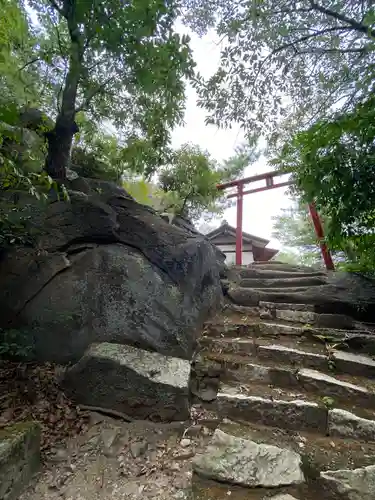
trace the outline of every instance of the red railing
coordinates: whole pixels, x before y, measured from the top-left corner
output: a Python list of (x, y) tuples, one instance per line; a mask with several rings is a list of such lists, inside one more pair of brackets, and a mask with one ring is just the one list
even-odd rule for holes
[[(257, 175), (225, 183), (217, 186), (219, 190), (224, 190), (236, 187), (237, 189), (235, 193), (230, 193), (227, 198), (237, 198), (237, 212), (236, 217), (237, 221), (236, 232), (236, 264), (241, 266), (242, 262), (243, 208), (243, 196), (280, 187), (284, 187), (292, 184), (292, 181), (288, 181), (275, 183), (274, 178), (286, 174), (281, 172), (269, 172)], [(309, 209), (316, 233), (321, 249), (323, 259), (327, 270), (334, 270), (334, 264), (329, 250), (324, 240), (324, 233), (320, 218), (316, 208), (314, 204), (309, 204)], [(244, 185), (263, 180), (266, 180), (266, 185), (258, 188), (244, 190)]]

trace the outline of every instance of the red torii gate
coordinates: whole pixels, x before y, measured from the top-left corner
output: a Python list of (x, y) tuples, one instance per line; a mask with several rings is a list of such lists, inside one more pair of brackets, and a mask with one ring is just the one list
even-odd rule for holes
[[(242, 241), (243, 209), (243, 196), (254, 193), (285, 186), (291, 185), (293, 181), (288, 181), (275, 183), (274, 178), (286, 174), (282, 172), (273, 171), (238, 180), (228, 182), (217, 186), (218, 190), (225, 190), (229, 188), (237, 187), (237, 192), (227, 195), (227, 198), (237, 198), (237, 214), (236, 237), (236, 265), (242, 265)], [(321, 250), (323, 259), (327, 270), (334, 270), (334, 264), (329, 250), (324, 240), (324, 233), (320, 218), (314, 203), (309, 203), (309, 209)], [(266, 180), (266, 185), (258, 188), (244, 190), (245, 185), (253, 182)]]

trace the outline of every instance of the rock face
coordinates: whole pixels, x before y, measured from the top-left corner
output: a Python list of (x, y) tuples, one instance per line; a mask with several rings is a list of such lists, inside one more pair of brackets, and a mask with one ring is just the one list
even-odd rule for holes
[(375, 499), (375, 465), (352, 470), (325, 471), (321, 473), (321, 478), (331, 495), (338, 500), (371, 500)]
[(33, 475), (39, 470), (40, 464), (40, 430), (38, 424), (31, 422), (27, 424), (22, 423), (0, 430), (0, 498), (3, 500), (16, 500), (28, 484)]
[(0, 327), (23, 327), (33, 339), (35, 359), (61, 362), (77, 361), (91, 343), (108, 342), (128, 344), (166, 354), (190, 359), (195, 346), (196, 334), (204, 320), (219, 306), (222, 296), (219, 276), (225, 257), (201, 235), (191, 230), (169, 224), (149, 208), (138, 204), (122, 189), (111, 183), (78, 178), (70, 182), (70, 203), (57, 200), (44, 206), (36, 205), (33, 198), (22, 200), (22, 204), (32, 203), (29, 208), (37, 241), (35, 249), (23, 248), (3, 256), (0, 262)]
[(205, 453), (196, 457), (193, 461), (193, 465), (195, 472), (209, 478), (250, 487), (276, 487), (304, 483), (304, 477), (301, 467), (301, 457), (293, 451), (266, 444), (258, 444), (252, 441), (229, 435), (218, 429), (214, 433), (212, 441)]
[(131, 346), (103, 343), (92, 346), (86, 353), (80, 361), (66, 372), (62, 382), (66, 393), (78, 403), (106, 408), (121, 411), (134, 418), (143, 419), (149, 418), (158, 421), (185, 420), (189, 418), (189, 387), (190, 365), (188, 361), (178, 358), (168, 357), (157, 353), (145, 351)]

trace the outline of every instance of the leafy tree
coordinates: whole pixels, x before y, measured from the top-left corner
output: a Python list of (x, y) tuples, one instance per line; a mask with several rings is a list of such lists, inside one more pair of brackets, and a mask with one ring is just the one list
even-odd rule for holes
[(221, 62), (219, 69), (207, 81), (202, 77), (197, 78), (197, 87), (201, 105), (210, 112), (207, 121), (226, 126), (233, 121), (239, 122), (249, 134), (263, 134), (274, 139), (282, 132), (284, 136), (288, 131), (303, 128), (317, 119), (329, 116), (333, 109), (349, 110), (358, 102), (369, 96), (374, 90), (375, 48), (375, 11), (373, 3), (365, 0), (319, 0), (239, 0), (235, 2), (224, 0), (186, 0), (185, 21), (201, 34), (213, 26), (222, 43)]
[(296, 134), (292, 142), (285, 145), (276, 161), (282, 169), (291, 170), (296, 188), (303, 196), (305, 200), (315, 200), (330, 216), (330, 234), (346, 237), (361, 233), (374, 227), (375, 187), (374, 165), (375, 157), (375, 98), (373, 97), (361, 104), (349, 113), (339, 113), (333, 118), (320, 121), (309, 128)]
[(288, 263), (298, 262), (304, 265), (309, 265), (316, 264), (321, 262), (321, 253), (309, 212), (305, 204), (299, 200), (295, 199), (292, 207), (283, 210), (279, 215), (273, 217), (273, 231), (272, 236), (280, 242), (283, 246), (283, 251), (277, 255), (277, 260), (283, 259)]
[(175, 2), (168, 0), (130, 2), (89, 0), (31, 0), (30, 4), (37, 16), (39, 25), (33, 27), (38, 40), (33, 55), (24, 71), (38, 71), (44, 84), (47, 101), (53, 103), (58, 110), (53, 130), (48, 133), (48, 151), (45, 170), (54, 178), (65, 178), (74, 135), (78, 132), (76, 116), (79, 111), (86, 111), (90, 119), (99, 122), (110, 119), (125, 136), (132, 134), (152, 142), (155, 150), (169, 141), (169, 128), (181, 121), (184, 101), (184, 78), (192, 75), (192, 64), (187, 37), (181, 37), (172, 30), (177, 13)]
[(195, 145), (185, 144), (171, 154), (169, 163), (162, 168), (159, 173), (159, 183), (163, 190), (176, 195), (172, 202), (175, 213), (189, 218), (196, 221), (203, 217), (211, 217), (216, 214), (220, 214), (230, 204), (223, 193), (217, 189), (217, 185), (237, 177), (242, 172), (246, 165), (245, 161), (240, 162), (234, 157), (220, 165), (210, 156), (208, 152)]
[(30, 81), (23, 79), (19, 71), (19, 67), (24, 64), (24, 58), (27, 57), (30, 44), (30, 34), (26, 17), (16, 0), (0, 0), (0, 8), (1, 12), (0, 21), (0, 84), (2, 91), (0, 95), (0, 121), (9, 121), (9, 118), (15, 119), (17, 106), (21, 101), (24, 105), (26, 100), (31, 100), (34, 90), (30, 84)]
[(199, 232), (205, 235), (217, 228), (217, 224), (216, 226), (212, 224), (206, 222), (202, 222), (198, 227)]
[(327, 234), (331, 247), (344, 252), (351, 268), (364, 269), (375, 268), (375, 252), (374, 248), (375, 236), (375, 187), (374, 172), (375, 150), (375, 98), (371, 97), (363, 103), (357, 105), (352, 112), (337, 113), (330, 119), (321, 120), (307, 129), (296, 134), (292, 141), (284, 146), (275, 163), (284, 169), (291, 171), (295, 184), (295, 189), (306, 201), (313, 200), (329, 215), (329, 224), (327, 228)]
[[(284, 249), (280, 251), (279, 251), (277, 255), (277, 261), (293, 265), (305, 265), (301, 259), (301, 257), (299, 253), (290, 249)], [(306, 264), (309, 265), (311, 264)]]

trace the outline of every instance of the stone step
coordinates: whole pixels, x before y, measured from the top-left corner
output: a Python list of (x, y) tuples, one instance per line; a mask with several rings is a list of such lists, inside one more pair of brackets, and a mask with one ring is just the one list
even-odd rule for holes
[(40, 458), (40, 426), (35, 422), (23, 422), (11, 426), (0, 429), (0, 498), (3, 500), (16, 500), (19, 496), (26, 488), (33, 477), (39, 470), (41, 465)]
[(290, 341), (288, 345), (258, 343), (256, 339), (252, 338), (219, 338), (203, 337), (199, 341), (201, 347), (212, 354), (233, 354), (247, 356), (248, 362), (268, 361), (293, 367), (301, 367), (318, 369), (329, 373), (348, 374), (371, 379), (375, 379), (375, 361), (369, 356), (333, 349), (328, 350), (322, 345), (318, 347), (305, 342), (303, 351), (297, 342)]
[(225, 337), (270, 338), (278, 339), (282, 336), (287, 336), (304, 338), (329, 344), (338, 344), (356, 352), (364, 354), (375, 355), (375, 335), (366, 330), (349, 330), (334, 328), (319, 328), (308, 325), (294, 325), (286, 321), (279, 320), (275, 321), (271, 320), (258, 320), (250, 317), (248, 323), (240, 323), (236, 321), (221, 323), (206, 323), (204, 330), (204, 334), (211, 337)]
[(267, 390), (264, 396), (256, 395), (251, 394), (251, 389), (226, 384), (222, 384), (217, 395), (217, 400), (209, 407), (216, 410), (221, 417), (226, 417), (231, 419), (254, 423), (267, 426), (277, 427), (295, 431), (308, 430), (325, 435), (327, 431), (328, 421), (328, 410), (323, 404), (319, 405), (318, 403), (290, 397), (289, 399), (278, 399), (267, 397)]
[(276, 365), (262, 364), (255, 362), (250, 362), (246, 357), (234, 355), (207, 353), (204, 357), (222, 364), (223, 370), (221, 380), (242, 382), (246, 384), (250, 382), (295, 390), (318, 395), (322, 398), (332, 399), (332, 404), (346, 405), (349, 400), (352, 405), (375, 410), (375, 385), (365, 378), (349, 376), (339, 378), (311, 368), (301, 368), (293, 369)]
[(318, 272), (327, 273), (323, 268), (315, 268), (308, 266), (287, 264), (285, 263), (274, 261), (270, 261), (264, 262), (258, 261), (253, 263), (248, 268), (260, 269), (281, 270), (292, 272), (307, 272), (311, 273)]
[(235, 276), (233, 272), (236, 272), (238, 277), (243, 279), (256, 278), (268, 278), (272, 279), (279, 278), (292, 278), (315, 277), (327, 277), (326, 273), (318, 271), (307, 272), (305, 271), (297, 271), (279, 270), (263, 268), (244, 268), (232, 271), (233, 275), (229, 273), (229, 277)]
[(275, 278), (271, 279), (263, 278), (245, 278), (240, 280), (239, 285), (241, 287), (255, 289), (261, 289), (266, 288), (272, 290), (283, 288), (290, 288), (294, 289), (297, 287), (308, 287), (313, 286), (324, 285), (326, 281), (325, 277), (317, 276), (312, 277), (308, 276), (306, 277)]
[(375, 379), (375, 362), (371, 357), (359, 354), (347, 352), (335, 349), (328, 351), (324, 354), (287, 347), (279, 344), (273, 344), (269, 345), (261, 345), (256, 347), (256, 352), (255, 357), (261, 360), (270, 360), (277, 363), (301, 367), (310, 368), (326, 371), (333, 373), (348, 374), (371, 379)]
[(309, 324), (305, 325), (294, 325), (287, 321), (279, 320), (278, 321), (257, 319), (254, 318), (247, 323), (240, 323), (235, 321), (222, 323), (205, 323), (204, 332), (214, 335), (221, 336), (240, 336), (252, 334), (272, 335), (277, 336), (282, 335), (305, 336), (312, 336), (317, 335), (330, 337), (337, 342), (356, 337), (362, 337), (368, 340), (372, 337), (367, 331), (357, 330), (349, 330), (333, 328), (321, 328), (313, 327)]
[(319, 306), (319, 312), (332, 313), (341, 313), (343, 308), (343, 303), (339, 301), (327, 300), (325, 292), (325, 285), (312, 288), (306, 287), (297, 287), (285, 289), (280, 288), (266, 289), (251, 289), (237, 286), (229, 288), (228, 293), (229, 298), (237, 305), (250, 306), (258, 306), (260, 301), (264, 302), (287, 303), (305, 304)]
[(301, 304), (291, 304), (263, 302), (259, 302), (260, 314), (260, 318), (280, 320), (297, 323), (303, 323), (313, 325), (319, 327), (324, 327), (342, 329), (355, 329), (357, 323), (350, 316), (339, 314), (329, 314), (321, 313), (321, 314), (314, 312), (314, 306)]
[(297, 393), (267, 389), (262, 391), (260, 386), (235, 386), (223, 383), (219, 389), (216, 401), (209, 404), (209, 408), (215, 410), (221, 418), (228, 418), (253, 424), (275, 427), (297, 432), (301, 431), (312, 432), (320, 435), (361, 440), (367, 442), (375, 442), (375, 413), (368, 411), (366, 418), (350, 411), (340, 408), (329, 408), (318, 399), (309, 399)]

